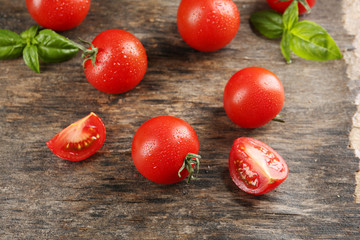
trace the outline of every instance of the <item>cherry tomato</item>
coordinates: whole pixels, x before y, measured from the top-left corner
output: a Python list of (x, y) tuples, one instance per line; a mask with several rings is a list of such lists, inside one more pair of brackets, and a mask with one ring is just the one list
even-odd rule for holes
[(244, 137), (240, 137), (234, 141), (229, 157), (229, 169), (230, 175), (234, 183), (242, 190), (250, 194), (259, 195), (272, 191), (286, 179), (288, 175), (288, 168), (286, 163), (282, 157), (274, 150), (263, 142), (252, 138)]
[(180, 181), (187, 177), (190, 171), (192, 175), (193, 168), (191, 167), (196, 163), (198, 167), (198, 159), (201, 157), (197, 155), (199, 150), (199, 143), (198, 138), (193, 128), (185, 121), (176, 117), (170, 116), (158, 116), (147, 121), (141, 125), (134, 136), (132, 144), (132, 158), (135, 166), (142, 175), (153, 182), (161, 184), (172, 184)]
[(54, 0), (26, 0), (27, 8), (30, 14), (37, 23), (45, 28), (52, 29), (56, 31), (63, 31), (71, 29), (79, 25), (84, 19), (88, 13), (90, 6), (90, 0), (68, 0), (64, 1)]
[(100, 91), (112, 94), (119, 94), (130, 90), (137, 86), (144, 76), (147, 69), (147, 57), (145, 49), (139, 40), (132, 34), (126, 31), (118, 29), (110, 29), (98, 34), (92, 42), (93, 48), (97, 48), (95, 67), (91, 60), (87, 60), (84, 65), (84, 69), (86, 77), (91, 84)]
[(182, 0), (179, 6), (177, 14), (177, 21), (178, 31), (186, 43), (196, 50), (207, 52), (219, 50), (229, 44), (235, 36), (238, 30), (240, 23), (240, 15), (236, 5), (232, 0)]
[(70, 125), (61, 131), (57, 134), (50, 140), (46, 143), (50, 150), (56, 155), (61, 158), (71, 161), (80, 161), (86, 159), (92, 155), (101, 148), (105, 140), (106, 134), (106, 130), (104, 125), (101, 119), (94, 113), (90, 113), (89, 115), (81, 119)]
[(232, 76), (226, 85), (223, 96), (223, 102), (225, 111), (230, 119), (236, 124), (244, 128), (256, 128), (264, 125), (274, 118), (282, 109), (284, 101), (284, 90), (281, 82), (276, 75), (266, 69), (258, 67), (249, 67), (239, 71)]
[[(287, 8), (291, 3), (293, 0), (286, 1), (284, 2), (280, 2), (277, 0), (267, 0), (267, 1), (271, 8), (280, 13), (284, 13)], [(299, 2), (298, 5), (299, 9), (299, 13), (300, 15), (305, 13), (307, 12), (305, 7)], [(316, 1), (317, 0), (306, 0), (310, 8), (311, 8), (315, 5)]]

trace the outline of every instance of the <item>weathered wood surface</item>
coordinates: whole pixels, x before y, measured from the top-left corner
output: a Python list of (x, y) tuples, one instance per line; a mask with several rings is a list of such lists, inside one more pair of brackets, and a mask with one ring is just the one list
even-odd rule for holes
[[(235, 0), (241, 15), (241, 25), (235, 40), (224, 49), (213, 53), (202, 53), (191, 49), (181, 40), (176, 27), (176, 14), (179, 1), (155, 0), (125, 0), (121, 1), (93, 0), (89, 15), (80, 26), (62, 34), (75, 40), (79, 37), (90, 40), (105, 29), (118, 28), (130, 31), (140, 39), (147, 50), (149, 65), (145, 78), (133, 91), (119, 95), (110, 95), (97, 91), (85, 79), (81, 66), (80, 56), (61, 64), (42, 64), (42, 74), (35, 74), (20, 60), (0, 61), (0, 239), (360, 239), (360, 210), (354, 199), (355, 174), (358, 169), (358, 160), (348, 147), (351, 119), (356, 109), (352, 103), (354, 95), (347, 87), (346, 65), (343, 60), (327, 62), (310, 62), (294, 57), (294, 63), (286, 66), (280, 53), (279, 42), (265, 39), (254, 33), (249, 24), (249, 15), (255, 11), (268, 8), (266, 2), (261, 0)], [(139, 175), (131, 160), (131, 141), (136, 130), (144, 121), (159, 115), (173, 115), (188, 121), (199, 135), (201, 160), (200, 180), (188, 185), (184, 182), (169, 186), (156, 185)], [(222, 108), (222, 92), (227, 81), (236, 71), (249, 66), (261, 66), (273, 71), (283, 82), (287, 99), (282, 114), (287, 123), (272, 122), (265, 126), (254, 130), (244, 130), (231, 123)], [(239, 136), (249, 136), (264, 141), (278, 151), (287, 161), (290, 171), (288, 179), (274, 191), (263, 196), (251, 196), (240, 191), (232, 182), (228, 173), (227, 158), (233, 141)], [(75, 163), (59, 159), (47, 149), (45, 142), (70, 123), (85, 116), (93, 110), (103, 119), (108, 131), (106, 142), (99, 152), (86, 161)], [(319, 0), (312, 13), (305, 17), (325, 27), (337, 42), (343, 52), (352, 51), (351, 38), (343, 28), (341, 0)], [(0, 27), (20, 32), (35, 23), (26, 10), (25, 1), (0, 0)]]

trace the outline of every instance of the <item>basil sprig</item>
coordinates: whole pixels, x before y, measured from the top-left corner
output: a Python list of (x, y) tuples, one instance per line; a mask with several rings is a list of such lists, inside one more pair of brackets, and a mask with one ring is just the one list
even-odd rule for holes
[(17, 58), (23, 55), (24, 62), (34, 71), (40, 74), (40, 67), (39, 58), (44, 62), (49, 63), (60, 62), (68, 60), (75, 56), (79, 50), (79, 49), (76, 43), (64, 37), (49, 29), (44, 29), (39, 31), (39, 26), (33, 26), (28, 29), (19, 35), (17, 33), (4, 29), (0, 29), (0, 60)]
[(323, 27), (311, 21), (299, 21), (298, 12), (298, 1), (294, 0), (282, 15), (272, 10), (256, 12), (251, 16), (250, 21), (261, 34), (270, 39), (281, 38), (281, 51), (287, 63), (291, 63), (291, 51), (300, 57), (307, 60), (322, 61), (341, 59), (342, 55), (336, 43)]

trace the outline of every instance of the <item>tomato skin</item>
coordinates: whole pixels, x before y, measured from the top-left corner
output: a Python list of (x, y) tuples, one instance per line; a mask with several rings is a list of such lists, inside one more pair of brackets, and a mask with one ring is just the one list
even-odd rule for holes
[(236, 124), (244, 128), (255, 128), (263, 126), (277, 116), (283, 107), (285, 97), (284, 93), (284, 89), (282, 84), (275, 74), (266, 69), (258, 67), (249, 67), (241, 70), (236, 73), (230, 78), (225, 87), (223, 97), (223, 102), (225, 111), (229, 118)]
[(119, 94), (130, 90), (136, 87), (144, 77), (147, 69), (147, 57), (145, 49), (139, 40), (135, 36), (128, 32), (120, 29), (110, 29), (98, 34), (92, 42), (92, 43), (98, 50), (96, 57), (95, 68), (90, 60), (86, 60), (84, 67), (85, 76), (92, 85), (99, 90), (111, 94)]
[(45, 28), (48, 28), (57, 31), (63, 31), (71, 29), (81, 24), (84, 19), (88, 13), (90, 6), (91, 0), (68, 0), (64, 1), (54, 0), (26, 0), (27, 8), (30, 14), (37, 23)]
[(259, 195), (267, 193), (271, 191), (281, 184), (287, 177), (289, 171), (286, 163), (282, 157), (274, 150), (263, 142), (252, 138), (244, 137), (240, 137), (234, 141), (232, 148), (229, 155), (229, 169), (230, 175), (234, 183), (242, 190), (250, 194)]
[[(279, 0), (267, 0), (268, 3), (271, 8), (280, 13), (284, 13), (288, 6), (291, 4), (292, 0), (291, 1), (281, 2), (276, 2)], [(299, 1), (298, 5), (299, 9), (299, 15), (306, 13), (306, 9)], [(315, 5), (316, 1), (317, 0), (307, 0), (307, 2), (310, 8), (311, 8)]]
[(106, 130), (104, 125), (101, 119), (95, 113), (92, 113), (70, 125), (58, 133), (50, 140), (46, 143), (50, 150), (57, 156), (66, 160), (73, 161), (80, 161), (85, 159), (89, 157), (99, 150), (104, 143), (106, 136)]
[(177, 14), (177, 22), (178, 30), (185, 42), (193, 48), (200, 51), (209, 52), (218, 50), (230, 43), (237, 33), (240, 23), (240, 15), (236, 5), (232, 0), (182, 0), (179, 6)]
[(181, 171), (181, 177), (178, 176), (178, 172), (182, 165), (187, 154), (192, 153), (197, 154), (199, 150), (199, 143), (198, 138), (193, 128), (185, 121), (179, 118), (171, 116), (158, 116), (147, 121), (141, 125), (134, 136), (132, 144), (132, 158), (135, 166), (142, 175), (153, 182), (161, 184), (171, 184), (179, 182), (188, 176), (188, 171), (185, 169)]

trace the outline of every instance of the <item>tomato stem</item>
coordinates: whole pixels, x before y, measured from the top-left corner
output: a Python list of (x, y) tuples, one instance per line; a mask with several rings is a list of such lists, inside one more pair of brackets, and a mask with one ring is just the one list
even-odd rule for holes
[(90, 42), (84, 40), (80, 38), (79, 39), (81, 42), (90, 46), (90, 48), (86, 48), (82, 45), (75, 42), (72, 42), (83, 52), (82, 54), (82, 58), (84, 59), (82, 63), (83, 69), (85, 64), (85, 63), (87, 60), (91, 60), (94, 67), (96, 67), (95, 63), (96, 61), (96, 56), (98, 52), (98, 48), (94, 47), (94, 45)]
[[(199, 172), (199, 167), (200, 163), (199, 158), (200, 160), (201, 156), (196, 154), (190, 153), (188, 153), (185, 158), (183, 164), (179, 170), (178, 173), (179, 178), (181, 178), (181, 171), (186, 168), (189, 173), (187, 181), (187, 183), (189, 183), (191, 179), (197, 179), (197, 177), (195, 177), (195, 175), (197, 176)], [(194, 175), (194, 166), (196, 169), (196, 174)]]
[(285, 120), (283, 120), (281, 115), (276, 115), (275, 118), (272, 119), (272, 121), (281, 122), (281, 123), (285, 123)]

